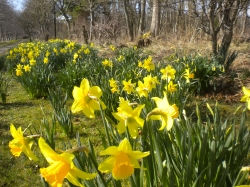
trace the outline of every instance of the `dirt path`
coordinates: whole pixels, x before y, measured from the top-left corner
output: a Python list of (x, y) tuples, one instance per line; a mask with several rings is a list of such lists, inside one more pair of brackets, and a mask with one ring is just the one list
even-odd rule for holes
[(20, 43), (26, 42), (26, 40), (20, 40), (19, 42), (15, 43), (5, 46), (0, 47), (0, 55), (5, 53), (10, 49), (14, 47), (15, 47)]

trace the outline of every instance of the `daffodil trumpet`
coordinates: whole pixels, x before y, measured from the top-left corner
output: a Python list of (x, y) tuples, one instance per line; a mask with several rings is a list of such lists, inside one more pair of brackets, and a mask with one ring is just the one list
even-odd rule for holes
[(101, 157), (102, 156), (107, 155), (112, 155), (105, 159), (106, 160), (99, 164), (98, 170), (105, 173), (109, 173), (111, 172), (114, 179), (117, 180), (125, 179), (129, 177), (134, 173), (134, 169), (137, 168), (142, 168), (139, 164), (138, 160), (149, 155), (150, 154), (149, 152), (133, 151), (131, 146), (127, 138), (124, 138), (120, 143), (118, 147), (114, 146), (111, 146), (106, 149), (105, 150), (100, 152)]
[(81, 170), (75, 166), (73, 160), (75, 157), (75, 155), (67, 152), (61, 153), (63, 154), (58, 154), (47, 144), (43, 138), (39, 138), (38, 142), (41, 152), (50, 165), (46, 168), (40, 168), (40, 172), (43, 178), (53, 187), (57, 187), (62, 186), (62, 184), (65, 178), (69, 181), (76, 186), (84, 186), (79, 182), (78, 178), (89, 180), (95, 178), (97, 174), (95, 173), (87, 173)]

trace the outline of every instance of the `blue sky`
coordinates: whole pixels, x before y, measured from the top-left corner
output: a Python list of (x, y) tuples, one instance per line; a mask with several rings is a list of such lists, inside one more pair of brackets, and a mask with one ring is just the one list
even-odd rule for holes
[(26, 0), (9, 0), (9, 2), (13, 7), (15, 10), (21, 11), (24, 5), (25, 1)]

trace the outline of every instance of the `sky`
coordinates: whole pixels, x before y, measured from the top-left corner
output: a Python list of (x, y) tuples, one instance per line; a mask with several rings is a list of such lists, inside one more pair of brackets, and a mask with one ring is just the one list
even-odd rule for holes
[(22, 10), (25, 2), (25, 0), (8, 0), (10, 4), (11, 5), (12, 5), (15, 10), (20, 11)]

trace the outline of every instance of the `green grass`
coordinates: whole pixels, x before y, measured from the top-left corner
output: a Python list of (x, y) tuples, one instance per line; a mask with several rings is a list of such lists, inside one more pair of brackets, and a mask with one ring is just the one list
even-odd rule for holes
[[(6, 105), (0, 102), (0, 173), (1, 178), (0, 181), (0, 186), (10, 187), (11, 186), (42, 186), (42, 185), (39, 173), (39, 168), (49, 166), (41, 154), (36, 144), (34, 146), (34, 153), (38, 156), (40, 160), (39, 162), (29, 161), (27, 157), (22, 153), (20, 157), (16, 158), (11, 154), (8, 144), (12, 139), (9, 131), (9, 127), (12, 122), (17, 129), (20, 125), (23, 130), (29, 126), (32, 132), (36, 132), (41, 133), (42, 131), (41, 122), (43, 118), (51, 119), (54, 112), (48, 99), (31, 99), (20, 84), (15, 80), (13, 79), (8, 90), (7, 101)], [(99, 151), (103, 150), (100, 135), (100, 130), (104, 135), (104, 130), (100, 115), (97, 114), (97, 118), (93, 119), (86, 119), (83, 114), (79, 112), (79, 114), (74, 115), (73, 121), (74, 125), (73, 138), (67, 138), (58, 125), (55, 136), (57, 140), (56, 151), (65, 149), (64, 143), (67, 145), (77, 146), (75, 136), (78, 132), (81, 138), (81, 142), (86, 145), (89, 138), (92, 142), (98, 156)], [(210, 116), (211, 115), (207, 109), (205, 101), (203, 104), (205, 97), (192, 97), (186, 106), (185, 109), (188, 115), (194, 112), (192, 116), (195, 123), (196, 119), (195, 108), (197, 102), (200, 107), (202, 119), (206, 120), (206, 114)], [(238, 106), (245, 104), (238, 102), (227, 103), (222, 100), (218, 102), (223, 121), (227, 118), (232, 119), (232, 115)], [(211, 99), (207, 101), (214, 110), (215, 100)], [(68, 100), (69, 108), (74, 100)], [(147, 50), (147, 54), (153, 54), (152, 50)], [(11, 79), (11, 76), (5, 72), (4, 75)], [(236, 116), (237, 120), (240, 119), (240, 112)], [(250, 163), (248, 160), (246, 163)]]
[[(38, 132), (41, 125), (41, 121), (45, 116), (49, 119), (52, 117), (53, 111), (49, 101), (45, 99), (38, 99), (40, 100), (31, 99), (19, 83), (13, 79), (8, 90), (7, 100), (7, 104), (0, 103), (0, 146), (0, 176), (1, 174), (0, 186), (42, 186), (39, 171), (39, 167), (46, 167), (47, 165), (46, 161), (40, 153), (36, 145), (34, 145), (34, 152), (40, 158), (39, 164), (33, 161), (29, 161), (27, 157), (22, 153), (20, 157), (16, 158), (11, 154), (8, 144), (12, 139), (9, 130), (9, 125), (12, 123), (17, 127), (21, 126), (23, 130), (31, 124), (31, 130), (35, 128)], [(97, 153), (102, 149), (102, 143), (100, 139), (100, 134), (97, 128), (104, 132), (100, 116), (95, 119), (86, 119), (83, 114), (80, 113), (74, 116), (74, 130), (73, 134), (79, 133), (83, 144), (86, 144), (88, 139), (92, 141)], [(229, 117), (241, 103), (238, 102), (230, 104), (220, 102), (220, 108), (223, 119)], [(74, 147), (76, 144), (76, 138), (68, 139), (58, 127), (56, 134), (56, 139), (60, 139), (59, 145), (56, 145), (57, 149), (64, 149), (63, 142), (67, 144), (69, 143)], [(193, 112), (196, 101), (200, 104), (201, 111), (207, 111), (205, 103), (202, 104), (202, 98), (193, 98), (191, 102), (186, 106), (186, 110)], [(213, 100), (209, 100), (210, 106), (213, 108), (215, 101)], [(11, 78), (6, 72), (4, 75), (11, 79)], [(70, 100), (69, 102), (69, 106), (74, 101)], [(206, 112), (201, 114), (205, 117)]]
[(4, 42), (0, 42), (0, 47), (6, 46), (12, 44), (17, 43), (19, 41), (17, 40), (12, 40), (10, 41)]
[[(34, 153), (40, 158), (39, 164), (33, 161), (31, 161), (21, 152), (21, 156), (16, 158), (12, 155), (8, 146), (9, 141), (13, 139), (9, 131), (9, 127), (12, 122), (17, 129), (20, 125), (23, 130), (30, 125), (30, 129), (34, 132), (34, 128), (39, 131), (41, 125), (41, 121), (44, 117), (51, 118), (53, 114), (53, 110), (49, 101), (45, 99), (38, 99), (40, 100), (31, 99), (22, 87), (16, 80), (12, 80), (11, 85), (9, 86), (7, 98), (7, 103), (3, 104), (0, 100), (0, 172), (1, 179), (0, 182), (0, 186), (8, 187), (15, 186), (42, 186), (39, 171), (39, 167), (46, 167), (47, 163), (39, 151), (36, 144), (33, 145)], [(96, 148), (97, 154), (101, 147), (100, 134), (97, 128), (103, 130), (100, 116), (92, 120), (85, 118), (83, 114), (80, 113), (74, 116), (74, 135), (79, 132), (82, 144), (86, 144), (89, 138), (90, 138)], [(69, 143), (73, 146), (77, 145), (74, 136), (72, 139), (68, 139), (58, 126), (56, 133), (56, 139), (60, 139), (59, 143), (56, 147), (64, 150), (63, 142), (67, 144)], [(10, 79), (11, 77), (6, 73), (3, 74)], [(68, 102), (72, 104), (72, 101)]]

